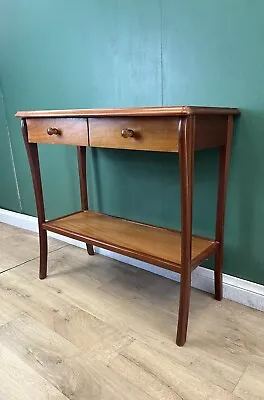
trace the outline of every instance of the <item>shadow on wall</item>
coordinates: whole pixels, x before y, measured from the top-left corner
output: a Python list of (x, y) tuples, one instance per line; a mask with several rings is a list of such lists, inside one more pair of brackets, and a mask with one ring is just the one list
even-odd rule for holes
[[(180, 229), (180, 185), (179, 162), (178, 154), (174, 153), (145, 152), (128, 150), (124, 151), (109, 149), (90, 149), (89, 165), (90, 195), (92, 208), (104, 213), (174, 229)], [(195, 163), (194, 219), (194, 232), (210, 236), (214, 233), (216, 205), (218, 162), (218, 152), (215, 148), (211, 150), (196, 152)]]
[[(72, 146), (65, 146), (59, 145), (53, 146), (42, 144), (37, 147), (39, 147), (39, 153), (41, 168), (41, 173), (43, 186), (44, 200), (47, 219), (50, 219), (74, 212), (80, 209), (80, 196), (78, 176), (77, 154), (76, 147)], [(30, 190), (34, 190), (30, 181)]]

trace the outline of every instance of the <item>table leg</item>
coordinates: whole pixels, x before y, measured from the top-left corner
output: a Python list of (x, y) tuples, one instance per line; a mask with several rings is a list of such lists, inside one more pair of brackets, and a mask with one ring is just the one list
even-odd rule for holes
[(192, 240), (192, 209), (193, 187), (193, 174), (194, 152), (194, 117), (192, 116), (181, 122), (185, 126), (181, 126), (179, 134), (179, 152), (180, 164), (181, 186), (181, 223), (182, 227), (181, 242), (181, 274), (180, 293), (179, 310), (177, 334), (176, 342), (178, 346), (183, 346), (186, 341), (187, 333), (189, 311), (191, 287), (191, 262)]
[(215, 256), (215, 270), (214, 274), (215, 282), (215, 298), (220, 301), (223, 297), (222, 274), (223, 256), (224, 234), (224, 225), (225, 211), (226, 201), (227, 181), (229, 166), (230, 159), (232, 138), (233, 132), (233, 117), (229, 115), (228, 119), (227, 136), (226, 144), (220, 148), (219, 165), (218, 197), (217, 204), (216, 234), (215, 235), (216, 240), (219, 244)]
[(45, 221), (45, 213), (42, 187), (40, 169), (38, 152), (38, 148), (36, 143), (28, 143), (28, 134), (26, 120), (22, 118), (21, 123), (21, 127), (28, 158), (30, 167), (34, 190), (35, 196), (38, 219), (39, 233), (40, 256), (39, 279), (45, 279), (47, 275), (47, 256), (48, 248), (47, 237), (47, 233), (42, 227), (42, 225)]
[[(84, 146), (79, 146), (77, 147), (78, 167), (79, 172), (80, 188), (81, 202), (82, 210), (88, 210), (88, 199), (87, 184), (86, 163), (86, 147)], [(90, 255), (94, 255), (94, 253), (93, 246), (89, 244), (86, 244), (88, 254)]]

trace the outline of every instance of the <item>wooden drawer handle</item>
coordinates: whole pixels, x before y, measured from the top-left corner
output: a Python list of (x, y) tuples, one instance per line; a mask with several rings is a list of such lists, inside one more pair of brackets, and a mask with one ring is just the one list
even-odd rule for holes
[(132, 129), (122, 129), (121, 134), (123, 138), (127, 138), (132, 137), (136, 134), (135, 133)]
[(50, 127), (47, 129), (47, 134), (50, 135), (61, 135), (61, 131), (59, 129)]

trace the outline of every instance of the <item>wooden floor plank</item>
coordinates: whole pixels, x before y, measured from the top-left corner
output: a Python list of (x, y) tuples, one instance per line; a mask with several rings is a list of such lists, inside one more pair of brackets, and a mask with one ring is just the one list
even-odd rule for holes
[(4, 347), (0, 342), (0, 357), (1, 373), (0, 396), (0, 400), (54, 400), (67, 400), (67, 398), (57, 389), (54, 386), (44, 379), (31, 368), (18, 356), (14, 352)]
[(238, 396), (240, 399), (247, 400), (264, 400), (264, 358), (257, 357), (253, 359), (250, 363), (248, 367), (243, 376), (234, 390), (234, 394)]
[(132, 383), (137, 386), (144, 387), (149, 394), (156, 399), (186, 399), (208, 400), (231, 400), (236, 398), (231, 393), (217, 385), (212, 383), (209, 379), (205, 380), (200, 379), (197, 375), (189, 369), (177, 363), (173, 362), (169, 358), (164, 356), (147, 346), (142, 344), (136, 340), (130, 345), (123, 349), (119, 355), (114, 359), (110, 365), (111, 369), (125, 377)]
[[(179, 287), (177, 283), (130, 266), (100, 256), (88, 257), (86, 251), (72, 246), (66, 246), (49, 254), (49, 277), (43, 281), (38, 280), (38, 258), (0, 274), (0, 363), (1, 373), (0, 400), (57, 399), (86, 400), (90, 398), (97, 400), (140, 400), (167, 399), (202, 400), (262, 400), (263, 378), (264, 340), (260, 333), (264, 330), (263, 313), (226, 300), (217, 302), (208, 294), (193, 290), (188, 341), (182, 349), (175, 346), (175, 331), (179, 293)], [(23, 239), (23, 231), (8, 226), (7, 232), (0, 236), (0, 242), (7, 253), (12, 254), (14, 243), (21, 249), (24, 243), (31, 248), (29, 252), (37, 248), (37, 235), (28, 241), (27, 235)], [(0, 258), (0, 269), (6, 266), (6, 258)], [(9, 240), (13, 230), (16, 242)]]
[[(0, 253), (1, 257), (0, 266), (0, 272), (2, 272), (17, 265), (25, 262), (39, 256), (38, 234), (33, 232), (27, 231), (23, 229), (13, 227), (4, 223), (0, 223), (1, 240), (0, 241)], [(65, 243), (49, 237), (49, 250), (52, 251), (60, 248), (65, 246)]]
[[(52, 292), (49, 288), (38, 281), (32, 281), (30, 285), (23, 277), (15, 277), (14, 272), (5, 274), (0, 283), (0, 301), (5, 301), (10, 307), (15, 309), (16, 313), (25, 313), (71, 342), (81, 350), (88, 351), (99, 358), (104, 358), (105, 361), (115, 355), (116, 350), (132, 342), (132, 338), (128, 335), (94, 316), (93, 316), (70, 303), (65, 299), (61, 299), (57, 292)], [(11, 319), (12, 314), (7, 320)]]
[(13, 307), (21, 312), (26, 313), (51, 329), (55, 329), (58, 323), (68, 321), (71, 314), (78, 311), (79, 309), (66, 301), (62, 301), (59, 297), (47, 289), (44, 285), (38, 286), (33, 283), (29, 284), (27, 280), (19, 276), (16, 276), (14, 272), (9, 271), (1, 276), (0, 283), (0, 300), (8, 303), (11, 308)]
[(120, 378), (112, 372), (109, 379), (106, 376), (107, 367), (97, 361), (90, 355), (84, 358), (79, 355), (80, 351), (72, 344), (51, 330), (45, 327), (32, 318), (24, 315), (4, 325), (0, 326), (0, 343), (7, 349), (12, 352), (21, 360), (26, 364), (28, 368), (32, 369), (60, 391), (63, 395), (72, 400), (86, 400), (92, 398), (94, 399), (117, 400), (127, 399), (132, 400), (133, 398), (150, 400), (148, 396), (135, 387), (131, 385), (125, 380)]
[(252, 357), (258, 356), (264, 359), (264, 336), (259, 333), (264, 331), (264, 323), (263, 312), (249, 308), (228, 300), (224, 300), (221, 302), (215, 302), (210, 303), (206, 310), (199, 316), (199, 322), (196, 326), (197, 330), (195, 341), (196, 346), (201, 347), (202, 343), (206, 342), (207, 351), (221, 356), (221, 352), (230, 362), (235, 359), (239, 359), (241, 364), (246, 366), (251, 361)]
[[(20, 314), (20, 312), (19, 308), (16, 307), (8, 302), (8, 301), (1, 298), (0, 303), (0, 325), (4, 324), (8, 322), (18, 315)], [(0, 283), (1, 285), (1, 281), (0, 279)]]
[[(43, 281), (36, 280), (36, 262), (30, 262), (18, 271), (14, 272), (26, 278), (30, 276), (29, 281), (36, 283), (39, 287), (45, 286), (49, 288), (65, 302), (69, 302), (104, 321), (108, 324), (124, 332), (134, 327), (145, 335), (163, 334), (171, 343), (175, 336), (175, 322), (177, 318), (178, 299), (179, 285), (175, 282), (159, 277), (147, 272), (125, 266), (119, 263), (98, 255), (88, 258), (86, 253), (78, 249), (69, 247), (53, 252), (49, 257), (50, 271), (48, 278)], [(194, 290), (192, 296), (191, 317), (201, 313), (212, 300), (210, 296)]]
[(143, 335), (137, 335), (138, 339), (137, 340), (143, 347), (146, 346), (149, 350), (159, 354), (172, 362), (183, 366), (200, 379), (209, 383), (214, 384), (230, 392), (234, 390), (236, 386), (243, 374), (246, 368), (247, 363), (241, 363), (240, 359), (234, 358), (232, 363), (223, 355), (219, 357), (212, 352), (207, 352), (205, 348), (200, 347), (190, 344), (182, 349), (176, 349), (174, 342), (169, 343), (169, 342), (154, 340), (149, 338), (145, 339)]

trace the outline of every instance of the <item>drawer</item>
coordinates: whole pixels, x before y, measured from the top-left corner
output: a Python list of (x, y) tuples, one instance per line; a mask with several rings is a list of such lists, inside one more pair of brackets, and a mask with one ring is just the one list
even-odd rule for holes
[(178, 152), (178, 128), (179, 118), (175, 117), (112, 117), (108, 118), (102, 117), (100, 118), (89, 118), (89, 138), (90, 146), (92, 147), (115, 148), (120, 149), (143, 150), (169, 152)]
[(85, 118), (27, 118), (28, 138), (29, 142), (39, 143), (60, 144), (73, 145), (84, 146), (88, 146), (88, 132), (87, 119)]

